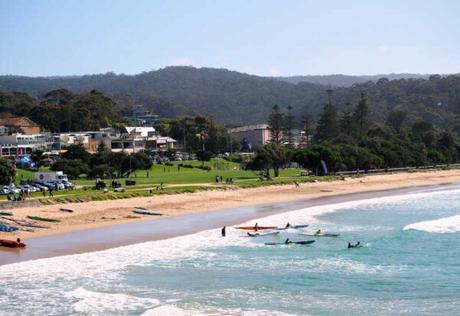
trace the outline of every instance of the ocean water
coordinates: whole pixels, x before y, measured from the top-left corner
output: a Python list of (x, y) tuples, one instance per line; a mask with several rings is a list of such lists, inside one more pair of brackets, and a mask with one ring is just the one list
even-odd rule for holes
[[(440, 315), (460, 315), (460, 189), (454, 189), (308, 208), (259, 219), (259, 225), (311, 224), (307, 229), (301, 231), (290, 229), (282, 232), (279, 237), (247, 238), (244, 232), (228, 227), (226, 238), (220, 237), (220, 230), (216, 229), (170, 239), (139, 244), (97, 252), (23, 262), (0, 267), (0, 315), (357, 315)], [(317, 229), (340, 234), (338, 238), (316, 238), (316, 242), (309, 246), (288, 245), (278, 246), (265, 246), (264, 242), (313, 239), (298, 233), (310, 233)], [(365, 246), (359, 249), (347, 249), (347, 241), (361, 241)]]

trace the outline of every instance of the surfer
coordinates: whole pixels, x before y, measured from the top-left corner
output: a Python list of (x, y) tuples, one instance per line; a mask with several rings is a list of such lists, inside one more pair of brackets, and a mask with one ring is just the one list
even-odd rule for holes
[(254, 226), (254, 230), (257, 231), (258, 231), (258, 223), (256, 222)]
[(226, 226), (223, 226), (222, 230), (221, 231), (222, 238), (223, 237), (227, 236), (226, 235)]
[(291, 227), (291, 224), (288, 222), (285, 227), (286, 229)]
[(291, 244), (292, 243), (289, 238), (287, 238), (284, 243), (287, 244)]
[(320, 235), (321, 234), (321, 230), (320, 229), (316, 231), (315, 235)]

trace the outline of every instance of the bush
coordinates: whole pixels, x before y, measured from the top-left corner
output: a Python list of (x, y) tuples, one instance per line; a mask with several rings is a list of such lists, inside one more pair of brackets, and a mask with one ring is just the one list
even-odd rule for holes
[(89, 173), (89, 169), (88, 165), (80, 160), (76, 159), (75, 160), (67, 159), (59, 159), (51, 166), (51, 170), (56, 171), (63, 171), (69, 178), (74, 179), (78, 178), (81, 174), (87, 174)]
[(180, 163), (179, 166), (183, 168), (189, 168), (191, 169), (195, 167), (196, 166), (194, 166), (190, 164), (186, 164)]
[(233, 154), (235, 155), (225, 156), (222, 158), (228, 161), (238, 163), (242, 163), (243, 160), (241, 155), (239, 155)]
[(16, 172), (14, 167), (12, 166), (10, 162), (5, 159), (1, 158), (0, 159), (0, 184), (4, 185), (8, 185), (12, 183), (14, 180)]
[(196, 168), (201, 169), (206, 171), (210, 171), (211, 169), (211, 167), (207, 166), (196, 166)]

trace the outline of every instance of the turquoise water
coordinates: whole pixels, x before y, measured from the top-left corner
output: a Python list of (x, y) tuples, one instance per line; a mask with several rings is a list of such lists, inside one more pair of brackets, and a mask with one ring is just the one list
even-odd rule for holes
[[(384, 315), (405, 314), (412, 315), (429, 314), (458, 315), (460, 308), (460, 189), (442, 192), (433, 192), (309, 208), (257, 220), (259, 224), (309, 223), (310, 227), (304, 231), (290, 230), (282, 232), (280, 237), (248, 238), (240, 231), (229, 228), (227, 238), (221, 238), (219, 229), (162, 241), (151, 242), (94, 253), (38, 260), (0, 267), (0, 303), (5, 315), (66, 315), (70, 314), (91, 315), (350, 315), (361, 314)], [(299, 233), (308, 233), (320, 228), (327, 232), (341, 233), (339, 238), (317, 238), (312, 246), (265, 246), (264, 242), (281, 241), (288, 237), (293, 240), (312, 239)], [(359, 249), (347, 249), (347, 241), (360, 241), (366, 246)]]

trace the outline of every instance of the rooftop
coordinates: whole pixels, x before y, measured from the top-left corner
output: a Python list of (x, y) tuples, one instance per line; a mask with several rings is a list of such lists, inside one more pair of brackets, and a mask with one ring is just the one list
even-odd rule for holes
[(230, 128), (230, 133), (243, 132), (245, 132), (255, 130), (263, 130), (268, 129), (268, 124), (254, 124), (256, 125), (251, 125), (239, 127), (231, 129)]

